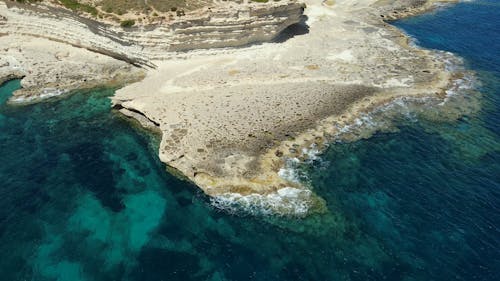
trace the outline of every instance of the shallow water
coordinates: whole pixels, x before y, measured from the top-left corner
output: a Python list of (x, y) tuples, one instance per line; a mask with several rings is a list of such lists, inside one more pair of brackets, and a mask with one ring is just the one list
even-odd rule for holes
[[(0, 106), (0, 156), (3, 162), (0, 168), (0, 280), (433, 280), (500, 280), (500, 25), (500, 9), (496, 0), (463, 3), (435, 13), (396, 23), (418, 39), (420, 45), (454, 52), (466, 58), (466, 66), (477, 71), (477, 78), (481, 83), (481, 109), (452, 122), (407, 118), (399, 121), (398, 132), (377, 134), (368, 140), (331, 145), (321, 158), (300, 168), (319, 195), (326, 199), (330, 213), (301, 220), (231, 215), (211, 207), (208, 199), (193, 186), (166, 173), (156, 154), (156, 139), (136, 130), (109, 109), (112, 90), (97, 90), (24, 107)], [(19, 84), (15, 80), (0, 87), (0, 104)]]

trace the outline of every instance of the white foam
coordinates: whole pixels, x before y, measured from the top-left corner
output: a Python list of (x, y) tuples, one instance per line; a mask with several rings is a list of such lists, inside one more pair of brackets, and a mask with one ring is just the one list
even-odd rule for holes
[(23, 97), (25, 96), (17, 97), (12, 99), (13, 102), (21, 103), (35, 101), (33, 100), (40, 99), (44, 99), (59, 96), (68, 92), (68, 90), (52, 88), (46, 88), (42, 89), (40, 94), (37, 96)]
[(52, 97), (59, 96), (68, 92), (67, 90), (52, 88), (44, 88), (43, 90), (42, 88), (42, 92), (39, 96), (39, 98), (47, 98)]
[(454, 96), (461, 95), (477, 87), (479, 82), (478, 81), (473, 73), (465, 71), (463, 64), (464, 64), (462, 59), (448, 52), (440, 52), (439, 55), (445, 63), (445, 67), (447, 71), (452, 72), (463, 72), (463, 77), (453, 80), (450, 88), (445, 91), (447, 97), (438, 105), (443, 105), (448, 102), (450, 98)]
[[(266, 195), (255, 193), (247, 195), (242, 195), (238, 193), (225, 193), (211, 198), (211, 205), (218, 209), (226, 211), (235, 214), (268, 215), (272, 215), (301, 217), (306, 216), (313, 204), (313, 195), (312, 191), (306, 188), (286, 187), (279, 189), (275, 192)], [(296, 157), (285, 160), (285, 165), (278, 171), (278, 175), (282, 178), (292, 183), (302, 185), (307, 181), (307, 177), (299, 170), (298, 165), (302, 162)], [(319, 152), (313, 145), (310, 149), (302, 150), (307, 154), (310, 159), (316, 159)]]
[(300, 182), (300, 176), (298, 170), (292, 167), (283, 167), (278, 171), (278, 175), (282, 178), (286, 180), (291, 182), (298, 183)]
[(286, 187), (278, 190), (274, 193), (264, 195), (255, 193), (247, 195), (243, 195), (236, 193), (226, 193), (212, 197), (211, 199), (211, 203), (214, 207), (234, 214), (269, 215), (276, 215), (302, 217), (306, 215), (309, 211), (313, 201), (312, 194), (310, 190), (291, 187)]
[(312, 162), (319, 159), (320, 152), (317, 147), (317, 145), (313, 143), (309, 148), (303, 148), (302, 150), (302, 154), (308, 163)]
[(454, 80), (451, 88), (447, 90), (446, 91), (446, 96), (445, 98), (439, 105), (443, 106), (447, 102), (453, 97), (459, 95), (460, 95), (465, 91), (473, 89), (475, 84), (472, 77), (465, 77), (462, 79), (458, 79)]

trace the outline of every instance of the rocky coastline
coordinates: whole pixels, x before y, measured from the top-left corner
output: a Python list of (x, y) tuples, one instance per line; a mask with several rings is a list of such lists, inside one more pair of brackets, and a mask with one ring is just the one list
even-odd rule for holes
[[(161, 132), (160, 160), (195, 183), (219, 206), (234, 204), (249, 208), (259, 208), (273, 214), (300, 216), (327, 210), (326, 203), (307, 186), (295, 179), (287, 167), (289, 161), (304, 161), (318, 153), (347, 127), (360, 121), (360, 116), (400, 98), (429, 98), (443, 100), (459, 73), (446, 70), (446, 60), (435, 52), (418, 48), (409, 44), (409, 38), (386, 21), (425, 12), (443, 1), (407, 0), (319, 1), (306, 0), (307, 8), (301, 2), (281, 2), (231, 4), (231, 10), (227, 4), (194, 13), (167, 26), (150, 27), (144, 26), (124, 31), (117, 27), (88, 24), (89, 19), (69, 15), (61, 18), (50, 17), (53, 6), (42, 12), (0, 4), (0, 35), (0, 43), (9, 43), (11, 47), (0, 50), (0, 77), (23, 77), (23, 89), (12, 98), (11, 102), (40, 98), (40, 86), (69, 90), (115, 82), (129, 85), (117, 91), (112, 100), (115, 109), (139, 122), (145, 127)], [(272, 41), (286, 28), (296, 23), (302, 32), (283, 41), (246, 46), (251, 43)], [(369, 136), (357, 133), (351, 140)], [(43, 62), (45, 66), (41, 69), (32, 66)], [(50, 50), (40, 51), (43, 46), (53, 46)], [(68, 77), (68, 68), (77, 69)], [(70, 33), (62, 26), (72, 26)], [(247, 46), (243, 48), (223, 48), (223, 47)], [(22, 26), (25, 21), (33, 24)], [(21, 51), (18, 42), (23, 42)]]

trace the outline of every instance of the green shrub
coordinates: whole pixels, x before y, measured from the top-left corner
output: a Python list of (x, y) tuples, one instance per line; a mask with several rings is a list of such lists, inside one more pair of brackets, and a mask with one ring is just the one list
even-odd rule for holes
[(121, 22), (120, 25), (122, 27), (127, 28), (131, 27), (135, 25), (135, 20), (125, 20)]
[(81, 5), (80, 11), (81, 10), (90, 14), (94, 16), (97, 16), (98, 12), (96, 8), (88, 5)]
[(63, 6), (74, 11), (81, 11), (86, 12), (94, 16), (95, 16), (99, 13), (98, 12), (96, 8), (86, 4), (82, 4), (75, 0), (58, 0)]

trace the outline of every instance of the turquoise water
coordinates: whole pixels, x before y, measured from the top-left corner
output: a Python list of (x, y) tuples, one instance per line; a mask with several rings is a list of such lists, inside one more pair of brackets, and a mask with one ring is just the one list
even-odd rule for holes
[[(97, 90), (23, 107), (0, 105), (0, 242), (0, 280), (346, 280), (500, 280), (500, 25), (500, 8), (495, 0), (464, 3), (435, 13), (396, 23), (426, 47), (452, 51), (464, 57), (468, 68), (474, 69), (481, 84), (481, 109), (452, 122), (408, 119), (399, 120), (398, 132), (377, 134), (368, 140), (332, 145), (319, 160), (301, 167), (318, 194), (326, 199), (330, 213), (301, 220), (228, 214), (211, 207), (208, 199), (193, 186), (166, 173), (156, 154), (156, 139), (135, 129), (109, 110), (111, 90)], [(14, 80), (0, 87), (0, 104), (20, 85)]]

